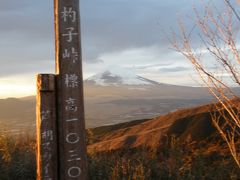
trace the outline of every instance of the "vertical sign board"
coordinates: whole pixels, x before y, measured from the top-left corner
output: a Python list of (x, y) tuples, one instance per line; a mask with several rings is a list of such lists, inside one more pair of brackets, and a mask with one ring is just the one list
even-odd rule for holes
[(83, 180), (87, 179), (87, 164), (85, 132), (84, 110), (83, 95), (82, 65), (80, 33), (80, 23), (79, 0), (55, 0), (55, 22), (56, 44), (56, 69), (58, 76), (57, 85), (58, 83), (58, 113), (59, 153), (60, 162), (59, 177), (60, 180), (70, 180), (74, 179), (79, 180)]
[(36, 109), (37, 113), (37, 180), (58, 180), (58, 169), (57, 154), (58, 156), (57, 149), (57, 136), (56, 113), (56, 103), (55, 80), (55, 75), (43, 74), (37, 75), (37, 105)]

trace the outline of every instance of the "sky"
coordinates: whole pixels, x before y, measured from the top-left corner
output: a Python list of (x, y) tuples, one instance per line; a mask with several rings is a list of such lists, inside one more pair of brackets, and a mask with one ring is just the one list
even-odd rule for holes
[[(81, 25), (82, 37), (83, 66), (84, 79), (113, 66), (120, 66), (125, 68), (132, 69), (142, 76), (163, 83), (194, 86), (199, 85), (196, 82), (197, 77), (190, 63), (179, 54), (172, 50), (171, 46), (167, 40), (163, 31), (168, 32), (172, 29), (177, 30), (177, 22), (179, 18), (184, 19), (187, 27), (191, 28), (194, 23), (191, 19), (193, 12), (193, 6), (201, 10), (203, 1), (189, 0), (84, 0), (80, 0)], [(45, 0), (9, 0), (0, 2), (0, 98), (11, 97), (20, 97), (35, 94), (36, 90), (36, 74), (41, 73), (54, 73), (55, 69), (53, 1)], [(218, 6), (219, 0), (210, 1)]]

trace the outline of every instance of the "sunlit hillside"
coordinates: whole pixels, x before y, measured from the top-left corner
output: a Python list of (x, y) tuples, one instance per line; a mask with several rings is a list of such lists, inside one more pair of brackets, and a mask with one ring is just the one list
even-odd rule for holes
[[(206, 105), (190, 109), (183, 109), (152, 119), (141, 120), (89, 129), (87, 129), (88, 141), (88, 155), (89, 175), (90, 179), (147, 179), (157, 179), (160, 177), (164, 179), (203, 179), (232, 179), (238, 179), (240, 176), (239, 170), (232, 158), (227, 147), (214, 127), (211, 122), (209, 110), (213, 105)], [(0, 179), (35, 179), (35, 142), (34, 138), (25, 135), (18, 138), (5, 134), (0, 137), (0, 154), (1, 158), (0, 165)]]

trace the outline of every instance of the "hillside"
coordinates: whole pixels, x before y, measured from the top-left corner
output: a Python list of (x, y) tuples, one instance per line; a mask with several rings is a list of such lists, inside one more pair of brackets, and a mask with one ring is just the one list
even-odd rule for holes
[[(120, 180), (125, 179), (158, 180), (159, 178), (173, 180), (179, 179), (194, 180), (202, 179), (221, 180), (226, 180), (231, 179), (236, 180), (240, 178), (240, 172), (232, 158), (226, 145), (221, 139), (219, 135), (213, 127), (209, 117), (209, 106), (206, 105), (189, 109), (183, 109), (152, 119), (146, 119), (99, 127), (87, 130), (88, 144), (88, 161), (89, 179), (96, 180)], [(12, 136), (8, 133), (0, 137), (0, 157), (2, 157), (0, 163), (0, 179), (36, 179), (35, 158), (35, 139), (26, 135), (18, 136)]]
[(107, 126), (101, 127), (91, 130), (95, 136), (94, 144), (89, 145), (89, 151), (108, 151), (115, 150), (128, 147), (129, 148), (137, 148), (141, 146), (148, 147), (157, 147), (161, 142), (165, 136), (169, 136), (169, 137), (173, 135), (183, 141), (191, 139), (193, 141), (200, 141), (205, 140), (214, 134), (214, 135), (218, 135), (215, 129), (212, 124), (209, 109), (213, 105), (203, 105), (195, 108), (179, 110), (156, 118), (150, 120), (146, 120), (129, 123), (121, 124), (123, 125)]
[[(134, 121), (130, 123), (124, 123), (117, 125), (99, 127), (88, 130), (88, 150), (90, 161), (89, 161), (92, 173), (90, 178), (95, 179), (96, 175), (102, 178), (110, 179), (113, 177), (118, 177), (114, 179), (133, 178), (137, 177), (141, 179), (166, 179), (172, 180), (181, 179), (193, 180), (198, 179), (204, 179), (223, 180), (232, 179), (236, 180), (240, 178), (240, 173), (239, 168), (234, 161), (226, 144), (222, 139), (212, 124), (210, 116), (210, 109), (214, 108), (214, 104), (210, 104), (192, 108), (184, 109), (173, 112), (167, 114), (150, 120)], [(240, 144), (240, 140), (237, 141), (237, 148)], [(239, 99), (235, 102), (239, 103)]]

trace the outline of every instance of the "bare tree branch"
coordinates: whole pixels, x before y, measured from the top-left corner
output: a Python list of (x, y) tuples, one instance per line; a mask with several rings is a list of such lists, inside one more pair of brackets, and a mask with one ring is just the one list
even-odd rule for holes
[[(224, 141), (226, 142), (232, 156), (239, 168), (240, 168), (240, 150), (237, 145), (237, 140), (240, 136), (240, 108), (239, 97), (232, 89), (228, 82), (230, 80), (239, 87), (240, 85), (240, 57), (237, 45), (237, 39), (239, 31), (239, 27), (235, 27), (236, 17), (238, 22), (236, 26), (240, 26), (240, 17), (235, 9), (232, 5), (229, 0), (224, 0), (226, 4), (226, 9), (225, 13), (220, 13), (209, 6), (205, 6), (204, 13), (202, 16), (195, 7), (194, 9), (196, 26), (195, 24), (193, 30), (192, 28), (189, 34), (187, 32), (183, 23), (179, 20), (179, 34), (173, 33), (171, 38), (169, 40), (174, 50), (182, 54), (192, 64), (205, 86), (208, 87), (209, 92), (216, 98), (219, 103), (214, 106), (215, 109), (211, 112), (212, 121)], [(203, 45), (204, 51), (211, 56), (211, 61), (217, 65), (217, 69), (213, 71), (209, 69), (205, 59), (202, 59), (202, 54), (199, 49), (195, 49), (191, 41), (191, 35), (194, 29), (200, 30), (199, 37)], [(230, 77), (226, 81), (224, 74)]]
[(237, 18), (239, 22), (240, 21), (240, 17), (236, 10), (235, 9), (232, 5), (229, 0), (224, 0), (231, 9)]

